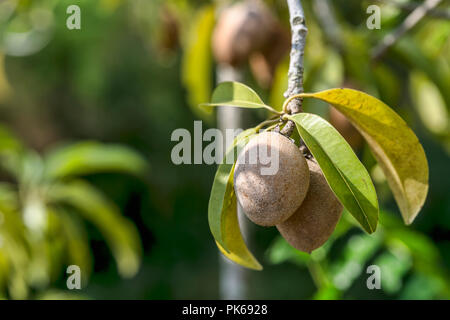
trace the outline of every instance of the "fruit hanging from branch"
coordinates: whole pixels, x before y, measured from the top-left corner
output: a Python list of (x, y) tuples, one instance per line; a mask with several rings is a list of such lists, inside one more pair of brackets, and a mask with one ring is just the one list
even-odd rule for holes
[(212, 38), (212, 47), (214, 56), (217, 63), (229, 65), (236, 67), (242, 67), (249, 62), (252, 73), (260, 85), (265, 88), (269, 87), (271, 83), (277, 66), (288, 52), (289, 48), (289, 34), (263, 2), (254, 0), (248, 1), (240, 2), (225, 8), (219, 14)]
[(288, 219), (299, 207), (305, 198), (309, 185), (309, 171), (304, 157), (297, 146), (288, 138), (278, 133), (272, 132), (263, 132), (250, 141), (241, 152), (235, 166), (234, 175), (234, 186), (237, 198), (248, 218), (255, 223), (262, 226), (274, 226)]
[[(424, 150), (413, 131), (408, 127), (404, 120), (383, 102), (363, 92), (351, 89), (337, 88), (314, 93), (303, 93), (303, 57), (307, 31), (302, 7), (299, 0), (288, 0), (292, 33), (291, 59), (288, 77), (288, 89), (280, 112), (272, 106), (268, 106), (251, 88), (236, 82), (221, 83), (214, 91), (210, 103), (204, 104), (207, 108), (218, 106), (267, 109), (274, 115), (256, 127), (245, 131), (237, 137), (227, 153), (239, 153), (236, 164), (228, 164), (224, 161), (219, 167), (211, 191), (208, 216), (211, 231), (221, 252), (231, 260), (246, 267), (258, 270), (262, 268), (247, 248), (240, 232), (237, 216), (237, 206), (238, 200), (246, 214), (253, 222), (265, 226), (276, 225), (281, 234), (295, 248), (309, 253), (324, 244), (334, 230), (344, 207), (368, 234), (377, 230), (379, 210), (377, 195), (369, 173), (355, 154), (351, 146), (331, 124), (317, 115), (302, 112), (303, 99), (313, 98), (321, 100), (336, 108), (367, 142), (384, 173), (406, 224), (411, 224), (423, 206), (428, 192), (428, 165)], [(268, 147), (271, 160), (278, 157), (279, 169), (266, 176), (261, 173), (261, 169), (267, 168), (267, 159), (256, 152), (256, 163), (249, 162), (251, 153), (257, 146)], [(296, 129), (301, 139), (299, 145), (295, 145), (289, 138)], [(278, 148), (271, 144), (278, 140)]]
[(291, 217), (282, 223), (278, 224), (277, 228), (280, 233), (292, 246), (301, 251), (309, 253), (321, 246), (326, 242), (333, 232), (342, 214), (343, 207), (330, 188), (319, 165), (314, 160), (307, 160), (309, 168), (310, 180), (309, 188), (306, 197), (301, 205)]

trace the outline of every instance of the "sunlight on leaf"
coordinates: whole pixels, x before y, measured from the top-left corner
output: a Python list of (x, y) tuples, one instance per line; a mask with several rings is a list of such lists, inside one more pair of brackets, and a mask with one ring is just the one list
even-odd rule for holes
[(237, 154), (247, 143), (250, 137), (256, 133), (256, 129), (252, 128), (245, 131), (236, 137), (226, 154), (223, 163), (219, 165), (213, 184), (210, 197), (208, 209), (208, 218), (211, 231), (221, 252), (231, 260), (246, 267), (258, 270), (263, 269), (260, 265), (248, 250), (242, 237), (239, 226), (237, 210), (237, 200), (234, 192), (233, 181), (234, 163), (229, 163), (231, 159), (236, 159)]
[(351, 89), (330, 89), (323, 92), (302, 94), (303, 97), (310, 97), (319, 99), (331, 104), (346, 116), (366, 139), (385, 174), (406, 224), (412, 223), (425, 202), (428, 190), (428, 165), (424, 150), (413, 131), (406, 125), (405, 121), (386, 105), (378, 99), (359, 91)]
[(262, 270), (263, 268), (250, 252), (247, 247), (240, 231), (237, 210), (237, 200), (233, 190), (227, 206), (224, 208), (225, 212), (224, 215), (225, 215), (223, 223), (224, 225), (224, 242), (228, 249), (228, 253), (217, 241), (216, 243), (219, 249), (227, 258), (236, 263), (245, 267), (256, 270)]
[(376, 230), (378, 219), (378, 203), (375, 190), (369, 174), (346, 141), (330, 124), (317, 115), (301, 113), (288, 117), (295, 122), (300, 135), (317, 161), (322, 170), (327, 181), (333, 191), (345, 208), (349, 211), (368, 233), (372, 233)]
[(208, 218), (211, 231), (216, 241), (226, 250), (228, 250), (224, 240), (223, 219), (224, 221), (224, 210), (228, 205), (233, 191), (233, 184), (232, 179), (234, 168), (234, 163), (237, 158), (237, 154), (242, 147), (247, 143), (249, 138), (256, 133), (256, 129), (252, 128), (245, 131), (238, 135), (234, 140), (232, 144), (229, 148), (221, 164), (218, 166), (211, 191), (208, 208)]
[(218, 106), (240, 107), (245, 108), (265, 108), (270, 110), (276, 112), (273, 108), (265, 104), (255, 91), (249, 87), (241, 83), (237, 82), (223, 82), (218, 85), (214, 91), (211, 99), (211, 103), (205, 103), (201, 105), (205, 107)]

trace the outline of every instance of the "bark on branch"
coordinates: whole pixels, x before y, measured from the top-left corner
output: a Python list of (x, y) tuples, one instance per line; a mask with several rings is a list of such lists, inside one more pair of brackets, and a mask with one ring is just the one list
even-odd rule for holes
[[(292, 39), (290, 57), (290, 64), (288, 74), (288, 88), (284, 95), (287, 98), (303, 92), (304, 53), (307, 33), (303, 8), (300, 0), (287, 0), (290, 16), (290, 22), (292, 35)], [(293, 99), (286, 108), (292, 114), (298, 113), (302, 111), (302, 99)], [(281, 133), (287, 136), (291, 135), (296, 125), (292, 121), (288, 121), (285, 126), (281, 131)]]

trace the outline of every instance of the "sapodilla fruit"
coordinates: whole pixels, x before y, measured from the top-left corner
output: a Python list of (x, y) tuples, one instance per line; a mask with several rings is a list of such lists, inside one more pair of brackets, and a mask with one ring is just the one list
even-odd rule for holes
[(272, 15), (270, 11), (262, 1), (244, 1), (232, 5), (226, 8), (220, 13), (212, 38), (212, 47), (214, 56), (217, 62), (223, 64), (228, 64), (237, 67), (248, 61), (251, 54), (262, 49), (267, 44), (270, 39), (273, 28), (276, 24), (276, 20)]
[(303, 202), (296, 212), (288, 219), (282, 223), (277, 225), (277, 228), (281, 234), (292, 246), (301, 251), (310, 253), (325, 243), (334, 230), (336, 225), (342, 214), (343, 207), (330, 188), (318, 164), (311, 160), (307, 160), (310, 172), (310, 183), (308, 192)]
[(304, 156), (296, 145), (283, 135), (273, 132), (263, 132), (251, 140), (240, 153), (236, 163), (234, 175), (234, 186), (237, 198), (243, 210), (249, 219), (260, 226), (273, 226), (286, 220), (297, 210), (305, 198), (309, 185), (309, 170)]

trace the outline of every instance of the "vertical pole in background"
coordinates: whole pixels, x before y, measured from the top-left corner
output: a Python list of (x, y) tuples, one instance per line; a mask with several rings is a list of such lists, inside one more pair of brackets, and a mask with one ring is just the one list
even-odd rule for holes
[[(220, 298), (227, 300), (241, 300), (247, 298), (247, 270), (244, 268), (230, 261), (220, 253), (220, 280), (219, 284), (220, 290)], [(225, 138), (225, 129), (234, 129), (245, 128), (244, 117), (243, 119), (244, 109), (236, 108), (218, 107), (217, 120), (219, 128), (222, 132)], [(241, 70), (228, 65), (217, 65), (217, 81), (218, 83), (226, 81), (243, 81), (243, 75)], [(241, 232), (246, 241), (248, 238), (248, 225), (241, 208), (238, 203), (238, 215)], [(224, 145), (224, 155), (226, 150), (228, 145)], [(226, 141), (227, 143), (231, 143), (230, 141)]]

